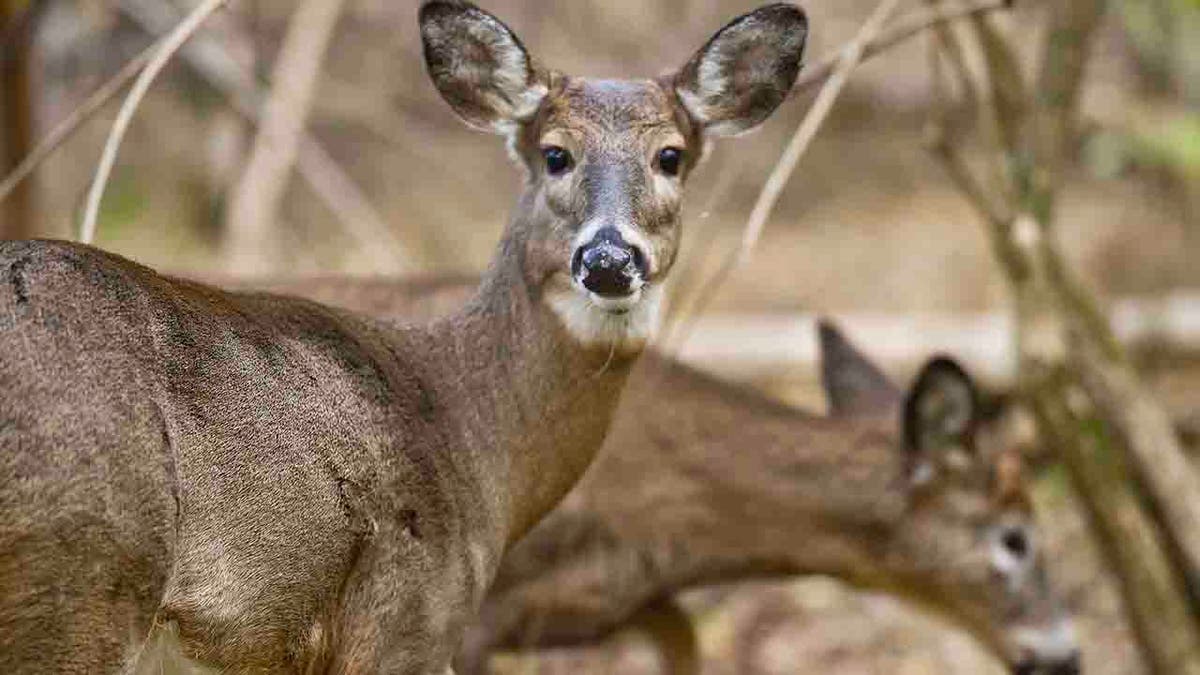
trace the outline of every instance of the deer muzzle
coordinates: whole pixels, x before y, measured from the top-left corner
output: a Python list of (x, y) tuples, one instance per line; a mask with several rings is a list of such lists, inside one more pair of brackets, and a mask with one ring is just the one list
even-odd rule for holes
[(645, 256), (639, 248), (626, 242), (615, 226), (598, 229), (592, 239), (577, 249), (572, 260), (572, 275), (588, 291), (602, 298), (623, 298), (633, 295), (643, 284), (646, 272)]

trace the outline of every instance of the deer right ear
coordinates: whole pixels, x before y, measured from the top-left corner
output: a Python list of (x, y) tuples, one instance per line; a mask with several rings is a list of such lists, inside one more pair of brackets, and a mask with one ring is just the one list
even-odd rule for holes
[(537, 111), (548, 89), (520, 40), (506, 25), (494, 16), (463, 0), (427, 0), (421, 6), (419, 19), (428, 73), (442, 96), (465, 122), (478, 129), (503, 134), (511, 134), (519, 123), (532, 117)]
[(916, 482), (925, 482), (937, 469), (939, 455), (956, 448), (970, 451), (979, 413), (978, 396), (969, 375), (954, 361), (943, 356), (930, 361), (923, 369), (905, 401), (902, 426), (905, 445), (910, 461), (910, 475)]
[(719, 136), (733, 135), (747, 131), (762, 123), (785, 100), (799, 73), (808, 31), (806, 14), (798, 7), (785, 2), (765, 6), (735, 19), (712, 37), (675, 77), (675, 89), (687, 111), (708, 133)]

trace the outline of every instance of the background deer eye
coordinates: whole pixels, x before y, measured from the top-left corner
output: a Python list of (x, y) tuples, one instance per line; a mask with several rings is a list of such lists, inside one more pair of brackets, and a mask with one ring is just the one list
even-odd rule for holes
[(572, 157), (569, 151), (559, 146), (548, 146), (542, 150), (543, 156), (545, 160), (547, 171), (552, 175), (557, 175), (561, 174), (571, 167)]
[(681, 149), (673, 147), (663, 148), (659, 153), (658, 158), (659, 167), (663, 173), (672, 176), (678, 175), (681, 167), (683, 152)]
[(1020, 529), (1015, 528), (1011, 528), (1002, 533), (1001, 542), (1005, 549), (1017, 559), (1022, 559), (1029, 553), (1029, 544), (1028, 539)]

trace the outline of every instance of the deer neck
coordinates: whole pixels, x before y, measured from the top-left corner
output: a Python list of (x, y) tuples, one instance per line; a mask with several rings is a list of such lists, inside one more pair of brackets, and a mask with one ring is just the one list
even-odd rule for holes
[(456, 451), (470, 458), (484, 492), (499, 517), (505, 546), (515, 541), (563, 498), (590, 464), (601, 445), (636, 352), (583, 345), (571, 336), (543, 298), (546, 276), (532, 271), (539, 246), (527, 233), (532, 229), (518, 219), (510, 226), (489, 269), (473, 297), (461, 311), (436, 321), (418, 337), (438, 366), (432, 376), (439, 395), (448, 399)]
[[(893, 419), (847, 420), (809, 415), (672, 365), (667, 373), (658, 376), (655, 398), (673, 403), (669, 407), (638, 400), (643, 387), (631, 388), (625, 410), (609, 437), (614, 449), (588, 476), (589, 488), (601, 483), (611, 486), (612, 493), (597, 494), (593, 505), (606, 511), (607, 520), (649, 553), (663, 591), (745, 577), (822, 573), (872, 586), (888, 586), (891, 575), (889, 550), (906, 508), (899, 457), (886, 432), (896, 423)], [(622, 453), (618, 445), (634, 435), (652, 435), (643, 453)], [(639, 495), (626, 489), (634, 475), (653, 476), (655, 488)]]

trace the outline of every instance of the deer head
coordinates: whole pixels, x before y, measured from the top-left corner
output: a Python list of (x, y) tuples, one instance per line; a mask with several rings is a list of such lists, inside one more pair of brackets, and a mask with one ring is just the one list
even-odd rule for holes
[(834, 415), (846, 417), (877, 416), (886, 422), (899, 418), (901, 437), (895, 451), (900, 453), (904, 513), (897, 520), (886, 547), (884, 566), (906, 593), (948, 612), (969, 627), (1007, 661), (1015, 674), (1071, 675), (1079, 672), (1079, 654), (1072, 624), (1048, 580), (1018, 449), (998, 445), (986, 431), (975, 386), (965, 370), (952, 360), (942, 357), (929, 360), (906, 395), (897, 390), (828, 323), (820, 328), (826, 387)]
[(685, 182), (703, 155), (706, 138), (736, 134), (754, 128), (768, 117), (785, 98), (799, 71), (808, 28), (804, 12), (789, 4), (771, 4), (736, 19), (720, 31), (675, 74), (653, 80), (598, 80), (571, 76), (541, 67), (528, 53), (516, 35), (497, 18), (465, 1), (431, 0), (422, 5), (420, 21), (428, 72), (443, 97), (468, 125), (504, 136), (514, 160), (524, 168), (527, 182), (513, 226), (524, 277), (534, 296), (547, 303), (574, 338), (585, 344), (642, 346), (656, 324), (663, 282), (675, 259), (680, 237), (680, 211)]

